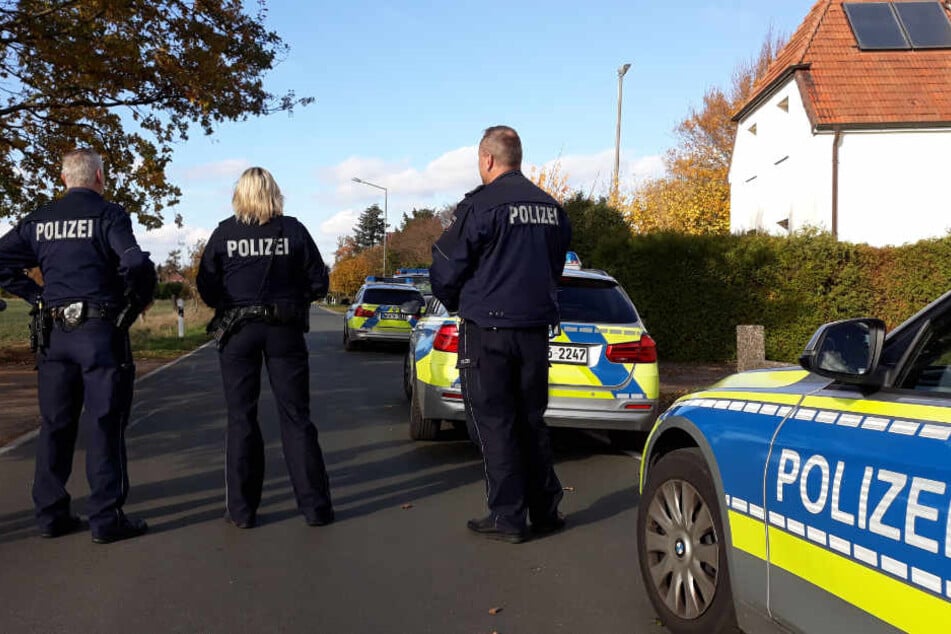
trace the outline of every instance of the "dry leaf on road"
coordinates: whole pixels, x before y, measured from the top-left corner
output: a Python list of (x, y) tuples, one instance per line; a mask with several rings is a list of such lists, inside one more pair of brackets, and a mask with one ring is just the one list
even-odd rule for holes
[(491, 615), (496, 615), (500, 613), (503, 609), (504, 608), (498, 607), (494, 607), (490, 609), (489, 609), (488, 613)]

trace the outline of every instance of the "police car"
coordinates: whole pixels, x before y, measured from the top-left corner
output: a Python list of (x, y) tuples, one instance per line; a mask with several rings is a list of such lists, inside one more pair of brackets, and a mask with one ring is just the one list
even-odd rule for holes
[(344, 317), (343, 345), (346, 350), (351, 351), (361, 342), (407, 342), (410, 338), (411, 332), (420, 317), (424, 304), (424, 298), (421, 292), (413, 286), (391, 278), (380, 278), (371, 276), (366, 278), (366, 282), (358, 291), (353, 302), (348, 308)]
[[(561, 324), (549, 342), (549, 406), (544, 418), (550, 426), (627, 431), (647, 431), (655, 420), (659, 386), (656, 348), (630, 299), (615, 279), (602, 271), (580, 269), (580, 261), (573, 269), (569, 264), (578, 257), (572, 253), (557, 287)], [(449, 314), (439, 301), (431, 298), (424, 316), (414, 329), (404, 364), (404, 389), (410, 401), (410, 437), (419, 440), (436, 439), (442, 421), (464, 426), (465, 414), (458, 372), (456, 368), (459, 330), (459, 319)]]
[(423, 295), (427, 299), (432, 296), (432, 292), (431, 287), (428, 268), (398, 268), (393, 277), (400, 282), (410, 284), (417, 288)]
[(650, 599), (666, 625), (674, 632), (716, 632), (737, 623), (747, 632), (788, 628), (810, 632), (951, 632), (951, 297), (948, 293), (884, 337), (884, 323), (873, 319), (848, 320), (822, 326), (808, 343), (797, 367), (737, 374), (697, 393), (683, 397), (659, 418), (644, 448), (637, 527), (639, 564)]

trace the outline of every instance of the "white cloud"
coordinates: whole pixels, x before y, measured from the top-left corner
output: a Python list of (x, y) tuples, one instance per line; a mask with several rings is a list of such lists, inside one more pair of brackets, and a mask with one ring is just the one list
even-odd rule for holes
[(346, 209), (335, 214), (330, 218), (326, 220), (319, 225), (319, 231), (324, 234), (331, 235), (336, 235), (348, 233), (352, 230), (361, 212), (355, 209)]
[[(437, 208), (458, 202), (465, 193), (478, 185), (477, 146), (465, 146), (442, 154), (421, 168), (412, 167), (405, 162), (391, 162), (371, 157), (350, 157), (334, 166), (321, 170), (317, 177), (325, 186), (313, 196), (319, 207), (339, 210), (320, 223), (314, 237), (324, 257), (331, 260), (338, 236), (350, 234), (362, 209), (374, 203), (383, 205), (383, 192), (373, 187), (353, 181), (354, 176), (387, 189), (388, 222), (391, 230), (398, 227), (402, 213), (414, 208), (428, 207)], [(561, 173), (566, 175), (571, 188), (594, 196), (607, 194), (613, 172), (614, 148), (591, 154), (567, 155), (551, 159), (540, 166), (524, 165), (526, 175), (534, 169), (548, 169), (557, 162)], [(640, 157), (632, 161), (624, 159), (622, 154), (620, 173), (622, 186), (635, 184), (646, 178), (663, 174), (663, 162), (660, 156)]]
[(479, 181), (477, 167), (476, 146), (467, 146), (443, 154), (419, 170), (400, 162), (389, 163), (377, 158), (351, 157), (321, 173), (320, 178), (331, 185), (338, 200), (343, 201), (365, 200), (379, 195), (379, 190), (351, 180), (356, 177), (387, 189), (390, 196), (397, 196), (401, 199), (413, 199), (419, 201), (414, 206), (426, 206), (428, 199), (437, 198), (461, 199), (463, 193), (476, 186)]
[[(567, 155), (547, 161), (539, 168), (547, 171), (557, 164), (561, 174), (565, 175), (572, 189), (581, 191), (589, 195), (604, 195), (608, 192), (613, 174), (614, 164), (614, 149), (608, 149), (595, 154), (585, 155)], [(646, 178), (655, 177), (664, 172), (663, 158), (659, 156), (647, 156), (638, 159), (632, 163), (622, 157), (619, 168), (619, 179), (622, 186), (639, 183)]]
[(180, 228), (172, 223), (168, 223), (157, 229), (149, 231), (140, 226), (135, 231), (139, 244), (144, 251), (148, 251), (153, 262), (160, 264), (166, 260), (170, 251), (180, 249), (185, 255), (200, 240), (207, 240), (213, 230), (202, 227), (187, 225)]

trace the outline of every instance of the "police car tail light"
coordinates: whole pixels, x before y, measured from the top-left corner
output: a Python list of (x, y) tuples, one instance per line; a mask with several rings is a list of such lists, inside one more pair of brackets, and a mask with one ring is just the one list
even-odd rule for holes
[(627, 342), (607, 345), (606, 356), (609, 361), (616, 363), (652, 363), (657, 362), (656, 345), (653, 339), (647, 335), (643, 335), (639, 341), (633, 342)]
[(454, 353), (458, 352), (458, 328), (456, 324), (443, 324), (437, 332), (435, 337), (433, 346), (435, 350)]
[(373, 317), (376, 311), (363, 307), (362, 305), (356, 308), (354, 314), (355, 317)]

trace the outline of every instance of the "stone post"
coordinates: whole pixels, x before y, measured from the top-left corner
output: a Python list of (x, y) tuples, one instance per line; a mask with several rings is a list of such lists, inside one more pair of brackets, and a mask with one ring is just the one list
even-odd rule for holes
[(764, 325), (737, 325), (737, 372), (766, 367)]

